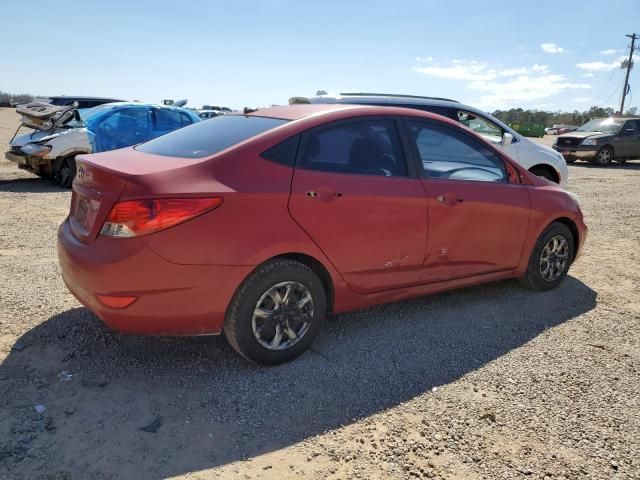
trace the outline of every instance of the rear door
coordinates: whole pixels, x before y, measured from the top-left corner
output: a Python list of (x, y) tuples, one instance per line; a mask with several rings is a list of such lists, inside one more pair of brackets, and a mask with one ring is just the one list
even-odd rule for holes
[(389, 118), (370, 117), (337, 122), (309, 131), (303, 136), (293, 179), (289, 208), (292, 216), (327, 256), (355, 292), (366, 293), (402, 287), (420, 283), (426, 242), (426, 199), (420, 180), (408, 170), (397, 121)]
[(419, 172), (428, 200), (428, 230), (429, 234), (423, 276), (424, 282), (435, 282), (514, 269), (519, 264), (529, 221), (529, 197), (525, 187), (517, 183), (510, 183), (507, 167), (502, 159), (482, 142), (464, 131), (435, 121), (407, 119), (405, 124), (416, 155), (419, 160)]

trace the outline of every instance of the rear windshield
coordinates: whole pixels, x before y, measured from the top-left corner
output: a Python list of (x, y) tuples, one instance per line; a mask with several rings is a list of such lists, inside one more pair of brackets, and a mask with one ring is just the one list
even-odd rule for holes
[(205, 122), (198, 123), (175, 131), (135, 147), (137, 151), (165, 156), (188, 158), (198, 158), (212, 155), (238, 143), (284, 124), (287, 120), (255, 116), (230, 115), (232, 116), (219, 116)]

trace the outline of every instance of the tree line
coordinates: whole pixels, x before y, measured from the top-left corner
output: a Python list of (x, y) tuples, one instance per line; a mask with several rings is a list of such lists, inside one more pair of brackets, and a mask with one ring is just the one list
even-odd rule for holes
[[(604, 108), (593, 106), (590, 109), (582, 112), (575, 110), (572, 112), (566, 112), (558, 111), (554, 112), (537, 110), (525, 110), (521, 108), (513, 108), (509, 110), (495, 110), (492, 115), (508, 124), (544, 124), (545, 128), (554, 125), (561, 124), (581, 126), (591, 119), (596, 118), (608, 117), (613, 115), (617, 112), (611, 107)], [(625, 112), (625, 116), (636, 116), (638, 113), (638, 107), (632, 107)]]
[(13, 105), (19, 103), (25, 103), (33, 101), (34, 96), (30, 94), (11, 94), (6, 92), (0, 91), (0, 104), (5, 104), (7, 103)]

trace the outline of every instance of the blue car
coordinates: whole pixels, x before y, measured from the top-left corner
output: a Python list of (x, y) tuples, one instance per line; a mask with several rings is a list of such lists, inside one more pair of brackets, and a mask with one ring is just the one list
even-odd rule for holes
[[(39, 124), (46, 125), (47, 129), (39, 129), (32, 133), (16, 136), (5, 155), (9, 160), (17, 163), (19, 168), (25, 169), (44, 177), (52, 177), (60, 186), (69, 188), (75, 175), (75, 155), (102, 152), (127, 147), (138, 144), (200, 121), (200, 117), (189, 111), (178, 107), (130, 102), (117, 102), (77, 111), (74, 119), (70, 120), (70, 115), (57, 116), (53, 108), (51, 119), (43, 119), (42, 111), (37, 112), (38, 118), (29, 119), (28, 109), (22, 109), (23, 123), (33, 128)], [(63, 124), (56, 123), (56, 118), (65, 119)]]

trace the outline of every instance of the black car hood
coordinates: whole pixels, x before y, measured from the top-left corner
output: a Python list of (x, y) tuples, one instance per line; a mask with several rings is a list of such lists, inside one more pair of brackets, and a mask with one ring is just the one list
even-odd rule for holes
[(565, 138), (578, 138), (582, 139), (590, 137), (603, 138), (603, 137), (614, 136), (614, 134), (599, 132), (591, 132), (576, 131), (564, 134), (558, 136), (558, 139)]

